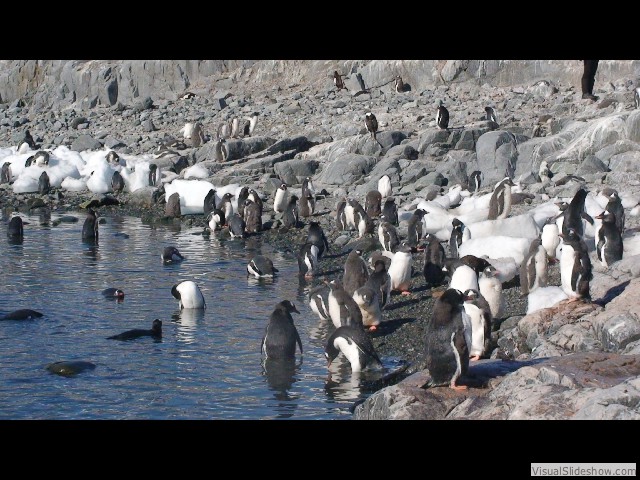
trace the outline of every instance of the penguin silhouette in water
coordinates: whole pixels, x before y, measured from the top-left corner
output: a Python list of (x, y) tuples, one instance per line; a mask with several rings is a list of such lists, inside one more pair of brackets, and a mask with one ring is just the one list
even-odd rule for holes
[(395, 202), (395, 198), (389, 196), (385, 201), (382, 210), (382, 215), (384, 215), (385, 220), (394, 226), (398, 226), (398, 211), (397, 206)]
[(454, 390), (466, 390), (466, 386), (458, 384), (459, 378), (467, 373), (469, 364), (469, 349), (465, 335), (463, 316), (465, 296), (461, 291), (449, 288), (435, 302), (432, 315), (427, 322), (425, 330), (425, 349), (426, 365), (431, 376), (429, 387), (447, 385)]
[(288, 203), (282, 215), (283, 228), (287, 230), (293, 228), (297, 228), (299, 223), (298, 197), (295, 195), (291, 195), (289, 198)]
[(583, 219), (593, 225), (594, 221), (585, 211), (585, 200), (588, 193), (584, 188), (580, 188), (576, 193), (567, 207), (558, 215), (563, 217), (562, 228), (562, 235), (569, 236), (569, 230), (573, 230), (581, 239), (584, 234), (584, 228)]
[(491, 341), (492, 317), (489, 304), (480, 294), (478, 291), (469, 289), (464, 294), (465, 300), (463, 305), (465, 312), (469, 318), (469, 325), (471, 336), (471, 341), (468, 345), (469, 351), (470, 361), (476, 361), (483, 357), (488, 355)]
[(180, 218), (181, 216), (180, 196), (178, 192), (174, 192), (174, 193), (170, 195), (165, 206), (165, 216), (172, 218)]
[(123, 191), (125, 187), (125, 183), (123, 178), (119, 171), (115, 171), (113, 174), (111, 181), (111, 188), (113, 192), (117, 194)]
[(98, 221), (96, 213), (93, 209), (89, 208), (87, 211), (87, 216), (83, 225), (82, 234), (82, 240), (87, 241), (91, 241), (98, 242), (99, 235), (98, 230)]
[(427, 242), (427, 245), (424, 251), (424, 258), (423, 277), (424, 275), (426, 285), (431, 288), (437, 287), (442, 285), (445, 279), (445, 275), (442, 270), (446, 257), (445, 249), (444, 248), (436, 236), (432, 234), (427, 234), (425, 238)]
[(274, 267), (272, 260), (266, 257), (259, 255), (254, 256), (247, 266), (247, 270), (248, 274), (252, 275), (257, 278), (273, 277), (279, 270)]
[(380, 216), (382, 212), (382, 197), (381, 193), (377, 190), (372, 190), (367, 193), (365, 200), (365, 211), (370, 218), (375, 218)]
[(38, 190), (41, 195), (45, 195), (49, 193), (50, 191), (50, 180), (48, 175), (46, 171), (43, 171), (40, 176), (39, 179), (38, 186)]
[(362, 257), (363, 250), (357, 249), (353, 249), (349, 254), (345, 263), (342, 284), (343, 282), (343, 287), (347, 294), (352, 296), (357, 289), (364, 286), (369, 277), (369, 272), (365, 261)]
[(384, 250), (390, 252), (395, 253), (395, 249), (400, 243), (399, 237), (396, 229), (390, 222), (386, 221), (386, 217), (384, 215), (380, 215), (380, 222), (378, 226), (378, 239)]
[(261, 351), (265, 357), (273, 359), (279, 359), (295, 357), (296, 343), (299, 347), (301, 355), (303, 351), (302, 343), (291, 313), (300, 313), (292, 302), (285, 300), (277, 304), (269, 319), (261, 344)]
[(125, 295), (124, 291), (118, 288), (116, 288), (110, 287), (105, 289), (101, 292), (104, 297), (108, 299), (115, 299), (120, 300), (124, 299)]
[(592, 278), (592, 267), (587, 247), (583, 239), (573, 228), (569, 228), (567, 233), (560, 234), (563, 241), (560, 263), (561, 285), (564, 292), (569, 298), (569, 301), (576, 301), (582, 299), (590, 302), (589, 282)]
[(261, 232), (263, 227), (262, 222), (262, 210), (260, 205), (248, 199), (246, 199), (244, 207), (244, 215), (245, 229), (247, 233), (252, 234), (256, 233)]
[(32, 320), (36, 318), (44, 317), (42, 313), (31, 309), (18, 309), (7, 314), (3, 316), (0, 316), (0, 320), (4, 321), (9, 320)]
[(204, 199), (203, 204), (203, 213), (206, 218), (212, 212), (216, 209), (216, 189), (210, 189)]
[(439, 100), (439, 104), (436, 113), (436, 123), (439, 128), (444, 130), (448, 129), (449, 121), (449, 112), (443, 104), (443, 100)]
[(319, 250), (317, 246), (307, 242), (301, 245), (297, 257), (298, 265), (300, 274), (307, 278), (313, 277), (318, 265), (318, 254)]
[(408, 221), (407, 230), (407, 238), (406, 240), (409, 245), (413, 247), (417, 247), (423, 235), (423, 217), (428, 213), (424, 210), (420, 209), (416, 209)]
[(378, 293), (378, 298), (381, 309), (384, 309), (389, 302), (391, 294), (391, 279), (387, 270), (387, 266), (383, 260), (376, 260), (374, 263), (374, 271), (370, 273), (369, 277), (365, 285), (366, 286), (371, 288)]
[(329, 283), (330, 289), (328, 297), (329, 314), (333, 324), (337, 328), (344, 325), (352, 325), (364, 329), (361, 311), (354, 299), (344, 289), (341, 281), (337, 280), (333, 280)]
[(599, 230), (596, 240), (596, 251), (597, 257), (604, 267), (609, 267), (613, 263), (623, 258), (623, 240), (619, 228), (616, 224), (616, 216), (611, 212), (606, 210), (594, 218), (602, 220), (602, 226)]
[(350, 364), (352, 372), (359, 372), (366, 369), (374, 367), (382, 367), (382, 363), (374, 348), (373, 343), (365, 331), (360, 328), (349, 326), (341, 326), (334, 331), (328, 339), (325, 349), (325, 357), (330, 365), (341, 352), (346, 357)]
[(24, 232), (24, 223), (22, 219), (19, 215), (14, 215), (9, 222), (7, 230), (7, 235), (10, 240), (14, 240), (21, 241), (23, 240)]
[(155, 319), (152, 323), (152, 328), (148, 330), (146, 329), (134, 329), (123, 332), (119, 334), (107, 337), (107, 339), (122, 340), (129, 340), (136, 339), (142, 337), (148, 336), (157, 339), (162, 339), (162, 323), (160, 319)]
[(185, 258), (178, 250), (175, 246), (168, 246), (163, 249), (161, 256), (162, 262), (166, 264), (173, 263), (181, 262)]
[(306, 243), (310, 243), (318, 248), (318, 259), (321, 259), (325, 252), (328, 252), (330, 248), (329, 243), (326, 237), (322, 228), (318, 222), (311, 221), (309, 224), (309, 228)]
[(455, 218), (452, 221), (452, 232), (450, 238), (449, 244), (450, 256), (452, 258), (459, 258), (459, 248), (463, 240), (464, 234), (465, 226), (459, 219)]
[(510, 177), (505, 177), (495, 188), (490, 199), (488, 220), (502, 219), (508, 217), (511, 210), (512, 201), (511, 188), (514, 184)]
[(546, 287), (548, 283), (547, 278), (547, 268), (548, 266), (547, 253), (542, 244), (541, 238), (537, 238), (532, 241), (529, 251), (520, 266), (520, 275), (521, 297), (524, 297), (534, 290), (539, 287)]

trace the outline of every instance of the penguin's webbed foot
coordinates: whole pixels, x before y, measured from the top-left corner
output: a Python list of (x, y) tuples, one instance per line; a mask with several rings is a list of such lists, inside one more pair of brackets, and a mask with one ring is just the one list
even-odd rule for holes
[(372, 325), (368, 327), (368, 331), (371, 332), (373, 332), (377, 330), (377, 326), (376, 325)]
[(472, 361), (476, 361), (480, 360), (480, 356), (478, 355), (473, 355), (475, 356), (470, 356), (469, 360)]
[(455, 390), (457, 391), (466, 390), (469, 388), (465, 385), (456, 385), (455, 381), (452, 381), (450, 384), (450, 388)]
[(407, 290), (403, 290), (402, 292), (401, 290), (401, 295), (406, 296), (412, 295), (411, 294), (411, 292)]

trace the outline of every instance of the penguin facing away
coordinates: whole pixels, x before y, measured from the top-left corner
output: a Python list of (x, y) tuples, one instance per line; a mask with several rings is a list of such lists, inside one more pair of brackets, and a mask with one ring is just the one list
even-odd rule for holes
[(351, 326), (341, 326), (334, 331), (328, 339), (325, 349), (325, 357), (330, 365), (341, 352), (346, 357), (351, 366), (352, 372), (358, 372), (374, 366), (381, 367), (382, 363), (374, 348), (373, 344), (365, 331), (359, 328)]
[(97, 242), (99, 237), (98, 221), (98, 217), (93, 209), (89, 208), (87, 211), (87, 216), (83, 225), (82, 234), (82, 239), (86, 241), (93, 241)]
[(227, 219), (228, 224), (229, 228), (229, 231), (231, 238), (246, 238), (246, 226), (245, 221), (237, 213), (233, 213), (229, 219)]
[(14, 215), (11, 219), (8, 224), (7, 233), (8, 238), (16, 240), (22, 240), (24, 235), (24, 223), (22, 219), (19, 215)]
[(341, 281), (337, 280), (333, 280), (329, 283), (330, 289), (328, 297), (329, 314), (333, 324), (337, 328), (344, 325), (352, 325), (364, 329), (361, 311), (354, 299), (344, 289)]
[(260, 205), (248, 199), (244, 203), (243, 213), (244, 215), (245, 229), (246, 233), (252, 234), (262, 231), (262, 211)]
[(525, 297), (532, 291), (539, 287), (547, 287), (547, 253), (542, 244), (541, 238), (537, 238), (532, 241), (529, 250), (520, 267), (520, 275), (521, 297)]
[(407, 230), (407, 243), (413, 247), (417, 247), (423, 235), (423, 218), (427, 213), (427, 211), (420, 209), (416, 209), (408, 221)]
[(342, 282), (344, 290), (350, 295), (353, 295), (356, 290), (361, 287), (364, 286), (369, 277), (369, 271), (365, 261), (362, 257), (363, 250), (353, 249), (349, 254), (345, 263)]
[(281, 358), (290, 358), (295, 356), (296, 342), (302, 355), (303, 351), (302, 343), (291, 313), (300, 313), (292, 302), (285, 300), (277, 304), (269, 319), (261, 344), (261, 350), (265, 357), (274, 359)]
[[(46, 171), (43, 171), (40, 176), (39, 179), (38, 186), (38, 190), (41, 195), (45, 195), (49, 193), (51, 187), (50, 186), (50, 180), (48, 175)], [(114, 172), (117, 173), (119, 172)]]
[(168, 246), (163, 249), (163, 253), (161, 255), (162, 262), (166, 264), (178, 262), (183, 261), (185, 257), (181, 254), (175, 246)]
[(216, 209), (216, 189), (210, 189), (204, 199), (203, 204), (203, 213), (206, 218), (212, 211)]
[(596, 251), (597, 257), (604, 267), (609, 267), (613, 263), (623, 258), (623, 240), (619, 229), (616, 224), (616, 219), (615, 215), (607, 210), (594, 218), (602, 220), (602, 226), (599, 230), (596, 240)]
[(282, 215), (283, 228), (287, 229), (292, 228), (297, 228), (299, 221), (298, 198), (296, 195), (290, 195), (288, 203)]
[(378, 122), (376, 116), (372, 112), (368, 112), (365, 116), (365, 125), (367, 130), (371, 135), (372, 139), (377, 141), (376, 136), (378, 129)]
[(431, 288), (440, 286), (444, 282), (445, 276), (442, 270), (446, 257), (445, 249), (444, 248), (436, 236), (432, 234), (427, 234), (425, 238), (427, 242), (427, 246), (424, 251), (424, 258), (423, 277), (424, 275), (426, 285)]
[(382, 212), (386, 221), (395, 226), (398, 226), (399, 223), (398, 218), (398, 209), (394, 197), (388, 197), (384, 202)]
[(468, 345), (469, 351), (470, 361), (476, 361), (489, 353), (489, 348), (491, 339), (492, 319), (490, 308), (486, 300), (481, 297), (478, 291), (472, 290), (467, 290), (464, 294), (465, 298), (464, 305), (465, 313), (469, 316), (471, 329), (471, 344)]
[(338, 203), (336, 207), (336, 229), (339, 231), (343, 231), (347, 229), (347, 225), (345, 209), (347, 204), (347, 198), (342, 198)]
[(561, 233), (564, 235), (568, 235), (570, 229), (573, 229), (575, 234), (581, 237), (584, 235), (584, 228), (583, 219), (593, 225), (594, 221), (585, 211), (585, 200), (588, 193), (584, 188), (580, 188), (576, 193), (568, 205), (559, 216), (563, 216), (563, 220)]
[(450, 238), (449, 244), (450, 256), (452, 258), (459, 258), (459, 248), (462, 242), (463, 242), (465, 226), (459, 219), (455, 218), (452, 221), (452, 232)]
[(563, 241), (560, 263), (561, 285), (564, 292), (569, 298), (569, 301), (576, 301), (582, 299), (590, 302), (589, 282), (592, 278), (592, 267), (588, 252), (587, 246), (582, 238), (573, 228), (569, 228), (567, 233), (560, 234)]
[(369, 277), (365, 285), (366, 286), (371, 288), (378, 293), (378, 298), (381, 310), (382, 308), (383, 310), (390, 300), (391, 292), (391, 280), (387, 270), (387, 267), (384, 261), (380, 260), (376, 260), (374, 263), (374, 271), (370, 273)]
[(372, 190), (367, 193), (365, 200), (365, 211), (370, 218), (375, 218), (380, 216), (382, 209), (382, 194), (377, 190)]

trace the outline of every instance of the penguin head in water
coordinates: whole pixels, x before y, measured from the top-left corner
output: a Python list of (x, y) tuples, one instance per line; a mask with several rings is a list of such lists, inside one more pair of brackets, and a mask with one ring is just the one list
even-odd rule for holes
[(181, 299), (181, 295), (177, 288), (179, 284), (176, 284), (175, 286), (174, 284), (171, 290), (171, 293), (173, 297), (180, 301)]
[(154, 319), (151, 330), (154, 335), (158, 335), (158, 336), (162, 335), (162, 321), (158, 319)]

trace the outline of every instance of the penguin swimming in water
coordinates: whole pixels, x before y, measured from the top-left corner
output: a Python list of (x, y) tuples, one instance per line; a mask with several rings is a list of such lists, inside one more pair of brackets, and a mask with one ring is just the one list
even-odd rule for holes
[(97, 242), (99, 237), (98, 226), (98, 221), (96, 213), (93, 209), (89, 208), (87, 211), (87, 216), (83, 225), (82, 234), (82, 240), (89, 241), (93, 241)]
[(11, 167), (11, 163), (7, 161), (7, 162), (3, 163), (2, 167), (0, 171), (0, 184), (9, 183), (11, 183), (12, 176)]
[(353, 294), (353, 298), (360, 309), (362, 315), (363, 325), (371, 331), (376, 330), (378, 325), (382, 322), (382, 315), (378, 290), (371, 287), (365, 284), (365, 285), (357, 289)]
[(205, 217), (206, 217), (217, 208), (216, 205), (216, 189), (210, 189), (204, 199), (203, 204), (203, 213)]
[(372, 341), (364, 330), (350, 326), (343, 326), (336, 329), (327, 340), (327, 344), (325, 348), (325, 355), (329, 366), (341, 352), (346, 357), (351, 366), (352, 372), (359, 372), (371, 367), (382, 367), (382, 362), (374, 349)]
[(361, 311), (354, 299), (344, 289), (341, 281), (333, 279), (329, 284), (330, 290), (328, 297), (329, 314), (333, 324), (337, 328), (344, 325), (352, 325), (364, 329)]
[[(49, 193), (51, 187), (50, 186), (50, 180), (48, 175), (46, 171), (43, 171), (40, 176), (39, 179), (38, 186), (38, 190), (41, 195), (45, 195)], [(117, 173), (119, 172), (114, 172)]]
[(246, 226), (245, 222), (237, 213), (233, 213), (229, 219), (227, 220), (228, 222), (229, 231), (231, 238), (246, 238)]
[(376, 218), (380, 216), (382, 211), (382, 197), (381, 193), (377, 190), (372, 190), (367, 193), (365, 200), (365, 211), (370, 218)]
[(471, 173), (469, 177), (469, 188), (470, 192), (474, 193), (479, 191), (481, 187), (481, 183), (484, 177), (481, 171), (477, 170)]
[(263, 227), (262, 220), (262, 215), (263, 213), (260, 205), (248, 199), (244, 202), (244, 207), (243, 209), (244, 213), (245, 231), (251, 234), (261, 232)]
[(297, 228), (299, 223), (298, 198), (296, 195), (291, 195), (289, 198), (288, 203), (282, 215), (283, 229)]
[(328, 299), (331, 289), (328, 284), (324, 284), (312, 289), (309, 293), (308, 297), (311, 310), (318, 315), (321, 320), (326, 320), (330, 322), (332, 321), (329, 311), (329, 301)]
[(427, 286), (431, 288), (437, 287), (443, 284), (445, 277), (444, 273), (442, 270), (446, 257), (445, 249), (444, 248), (436, 236), (432, 234), (427, 234), (425, 238), (427, 241), (427, 246), (424, 251), (424, 261), (423, 274)]
[(286, 210), (288, 203), (288, 192), (286, 183), (282, 183), (278, 188), (275, 193), (273, 207), (275, 213), (282, 213)]
[(171, 263), (175, 263), (183, 261), (185, 257), (180, 253), (176, 247), (172, 246), (166, 246), (163, 250), (161, 257), (163, 263), (167, 264)]
[(590, 301), (589, 282), (592, 278), (592, 267), (588, 252), (587, 246), (582, 238), (573, 228), (569, 228), (567, 233), (560, 234), (563, 241), (562, 250), (560, 262), (561, 285), (565, 294), (569, 297), (569, 301), (574, 301), (582, 299)]
[(407, 238), (406, 240), (409, 245), (413, 247), (417, 247), (423, 235), (423, 218), (427, 213), (427, 211), (420, 209), (416, 209), (408, 221), (407, 230)]
[(146, 329), (134, 329), (123, 332), (119, 334), (107, 337), (107, 339), (124, 340), (129, 340), (136, 339), (142, 337), (149, 336), (155, 339), (162, 339), (162, 323), (160, 319), (155, 319), (152, 323), (152, 328), (148, 330)]
[(101, 293), (105, 298), (114, 299), (122, 299), (126, 296), (123, 290), (116, 288), (110, 287), (110, 288), (103, 289)]
[(302, 355), (303, 351), (302, 343), (291, 313), (300, 313), (294, 304), (288, 300), (284, 300), (276, 305), (275, 310), (271, 313), (261, 344), (261, 349), (262, 353), (265, 357), (273, 359), (290, 358), (295, 357), (296, 342)]
[(398, 226), (398, 211), (397, 206), (395, 202), (395, 197), (390, 197), (385, 200), (382, 210), (382, 215), (384, 215), (385, 220), (394, 226)]
[(439, 100), (439, 104), (436, 113), (436, 122), (437, 126), (441, 129), (448, 129), (449, 121), (449, 112), (443, 104), (443, 100)]
[(226, 219), (223, 211), (217, 208), (210, 212), (206, 218), (207, 224), (211, 232), (215, 232), (218, 228), (226, 224)]
[(479, 290), (480, 294), (487, 302), (489, 306), (492, 318), (501, 318), (502, 312), (504, 308), (502, 292), (503, 290), (502, 283), (498, 277), (498, 271), (494, 266), (490, 265), (482, 271), (478, 280)]
[(259, 255), (255, 255), (252, 259), (247, 266), (247, 270), (248, 274), (252, 275), (257, 278), (273, 277), (279, 270), (274, 267), (272, 260), (266, 257)]
[(470, 361), (476, 361), (488, 354), (491, 340), (492, 318), (490, 308), (486, 300), (480, 296), (479, 292), (474, 290), (467, 290), (464, 294), (465, 300), (463, 305), (465, 312), (469, 317), (471, 330), (471, 342), (468, 346)]
[(486, 106), (488, 107), (485, 107), (486, 120), (492, 122), (493, 122), (497, 125), (498, 124), (497, 120), (497, 116), (494, 108), (490, 106)]
[(379, 193), (380, 193), (383, 201), (388, 197), (391, 197), (392, 193), (392, 188), (391, 181), (389, 175), (385, 174), (378, 180), (378, 184), (377, 188)]
[(307, 278), (313, 277), (318, 265), (318, 254), (319, 250), (317, 246), (307, 242), (301, 245), (297, 258), (299, 270), (300, 274)]
[(547, 278), (547, 254), (546, 250), (542, 245), (542, 241), (540, 237), (532, 241), (529, 251), (520, 266), (520, 275), (521, 297), (525, 297), (532, 291), (539, 287), (546, 287), (548, 283)]
[(165, 217), (177, 218), (181, 217), (180, 194), (177, 192), (172, 193), (167, 200), (165, 207)]
[(606, 267), (610, 266), (615, 262), (622, 259), (623, 255), (623, 242), (621, 234), (616, 222), (616, 216), (611, 212), (606, 210), (594, 218), (602, 220), (602, 226), (599, 230), (596, 240), (596, 252), (598, 260)]
[(432, 315), (427, 322), (425, 330), (425, 349), (426, 365), (431, 376), (430, 386), (438, 386), (447, 385), (454, 390), (465, 390), (466, 386), (458, 385), (458, 379), (467, 373), (469, 364), (469, 349), (467, 343), (462, 315), (464, 310), (463, 304), (465, 299), (464, 294), (459, 290), (449, 288), (435, 302)]
[(326, 237), (322, 228), (318, 222), (311, 221), (309, 224), (309, 228), (307, 237), (306, 242), (316, 246), (318, 249), (318, 259), (321, 259), (325, 252), (329, 252), (329, 243)]
[(8, 224), (7, 233), (8, 238), (12, 240), (22, 240), (24, 235), (24, 229), (23, 225), (24, 223), (22, 219), (19, 215), (14, 215), (11, 219)]
[(119, 171), (114, 171), (111, 181), (111, 188), (113, 192), (117, 194), (123, 191), (124, 191), (125, 185), (124, 179), (123, 178)]
[(353, 249), (349, 254), (345, 263), (342, 281), (343, 287), (346, 292), (351, 295), (359, 288), (364, 286), (369, 277), (369, 271), (365, 261), (362, 257), (363, 250)]
[(178, 300), (180, 309), (206, 309), (206, 303), (203, 295), (200, 289), (196, 283), (192, 281), (184, 281), (180, 283), (173, 285), (171, 292), (172, 296)]
[(388, 273), (386, 263), (382, 260), (376, 260), (373, 267), (374, 271), (369, 274), (369, 278), (364, 285), (371, 288), (377, 292), (381, 310), (385, 308), (389, 301), (391, 296), (391, 279)]
[(368, 112), (365, 116), (365, 125), (368, 132), (370, 133), (373, 140), (377, 141), (376, 136), (378, 129), (378, 124), (377, 119), (372, 112)]
[(411, 285), (412, 267), (412, 247), (406, 242), (402, 242), (396, 249), (390, 265), (388, 271), (391, 281), (391, 290), (396, 291), (400, 291), (402, 295), (408, 295), (412, 294), (409, 290)]
[(459, 219), (455, 218), (452, 221), (452, 232), (450, 238), (449, 244), (450, 258), (459, 258), (459, 248), (463, 241), (464, 235), (465, 226)]
[(396, 229), (390, 222), (386, 221), (386, 217), (384, 215), (380, 215), (380, 222), (378, 226), (378, 239), (384, 250), (386, 251), (395, 253), (395, 248), (399, 245), (400, 241)]
[(502, 219), (508, 217), (511, 210), (512, 201), (511, 188), (514, 184), (510, 177), (506, 177), (495, 187), (490, 199), (488, 220)]

